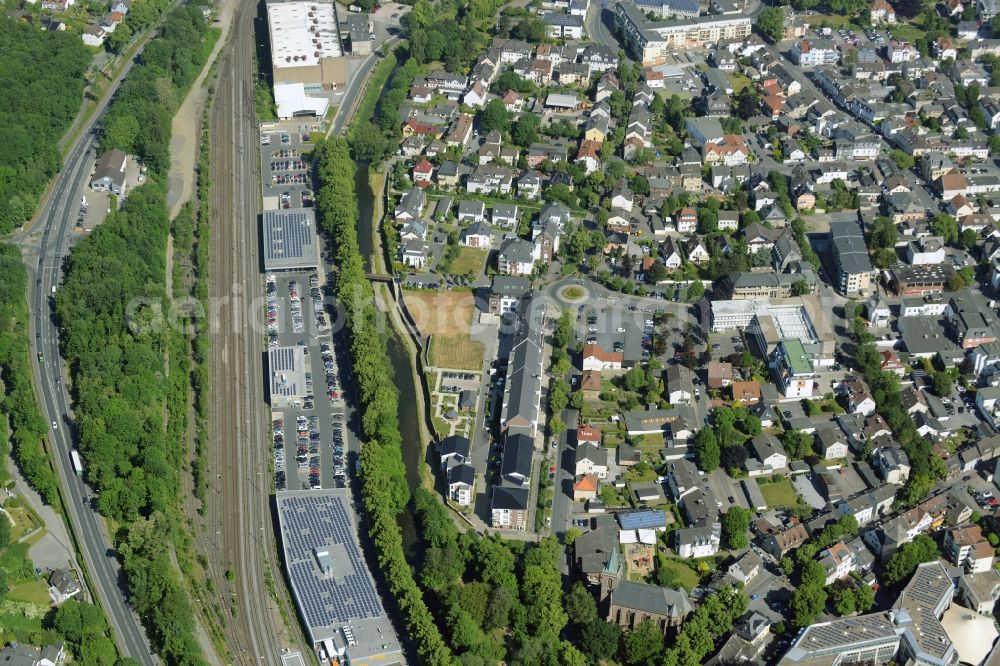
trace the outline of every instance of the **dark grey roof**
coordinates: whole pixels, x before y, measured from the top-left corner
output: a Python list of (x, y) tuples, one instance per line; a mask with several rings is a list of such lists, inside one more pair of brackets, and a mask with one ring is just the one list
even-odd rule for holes
[(527, 510), (529, 498), (529, 493), (528, 488), (496, 486), (494, 486), (491, 507), (493, 509), (518, 510)]
[(603, 466), (607, 466), (608, 462), (608, 451), (606, 448), (587, 443), (578, 446), (575, 452), (575, 460), (579, 462), (586, 459), (597, 465)]
[(450, 484), (456, 484), (460, 483), (470, 486), (474, 485), (475, 477), (475, 469), (472, 465), (463, 463), (455, 466), (450, 469), (448, 473), (448, 480)]
[(830, 222), (830, 236), (841, 271), (848, 274), (854, 274), (868, 272), (873, 270), (865, 241), (859, 225), (852, 221), (844, 221)]
[(464, 459), (469, 457), (471, 445), (469, 438), (458, 435), (453, 435), (443, 439), (440, 446), (442, 456), (451, 455), (461, 456)]
[(685, 591), (628, 581), (621, 581), (611, 593), (611, 604), (631, 609), (644, 611), (658, 615), (673, 618), (682, 618), (692, 611), (692, 606)]
[(529, 279), (522, 276), (502, 276), (498, 275), (493, 278), (492, 289), (493, 294), (508, 296), (521, 296), (527, 293), (531, 288)]
[(533, 450), (533, 439), (527, 435), (518, 433), (506, 437), (502, 455), (501, 474), (504, 479), (519, 483), (522, 477), (526, 482), (530, 480)]
[(538, 421), (538, 396), (542, 379), (541, 375), (542, 353), (539, 345), (524, 332), (524, 336), (515, 345), (509, 357), (504, 419), (505, 424), (526, 426)]
[(509, 261), (520, 263), (527, 263), (533, 261), (533, 245), (528, 241), (523, 238), (507, 238), (501, 245), (499, 252), (500, 255)]

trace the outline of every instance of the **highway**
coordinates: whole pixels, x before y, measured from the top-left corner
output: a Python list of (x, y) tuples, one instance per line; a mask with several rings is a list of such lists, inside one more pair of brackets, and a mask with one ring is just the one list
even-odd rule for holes
[[(124, 578), (100, 516), (87, 500), (90, 495), (88, 488), (72, 471), (68, 452), (73, 448), (73, 429), (69, 395), (65, 388), (64, 370), (59, 354), (58, 333), (51, 294), (60, 281), (62, 262), (69, 250), (72, 225), (75, 221), (81, 197), (95, 157), (95, 144), (91, 129), (106, 107), (106, 101), (94, 117), (82, 138), (70, 151), (48, 199), (39, 216), (41, 239), (35, 256), (29, 255), (29, 273), (33, 280), (29, 300), (33, 351), (36, 355), (35, 370), (42, 411), (52, 430), (52, 448), (72, 529), (77, 538), (85, 562), (92, 575), (92, 590), (106, 612), (118, 643), (125, 654), (148, 666), (155, 663), (138, 619), (127, 605)], [(44, 362), (37, 361), (38, 351), (44, 356)]]
[[(60, 283), (62, 263), (70, 248), (71, 230), (96, 154), (95, 130), (120, 84), (135, 63), (133, 59), (122, 69), (68, 151), (62, 168), (45, 198), (35, 219), (10, 238), (22, 246), (31, 282), (28, 297), (33, 365), (43, 415), (52, 426), (51, 439), (56, 471), (60, 478), (67, 514), (84, 561), (91, 576), (91, 591), (106, 612), (117, 644), (123, 653), (145, 665), (157, 664), (139, 620), (128, 605), (126, 585), (101, 517), (89, 502), (90, 490), (73, 472), (69, 458), (74, 436), (69, 394), (66, 389), (66, 373), (59, 356), (58, 332), (55, 322), (52, 292)], [(158, 25), (149, 30), (138, 52), (158, 29)], [(45, 361), (37, 361), (39, 351)]]

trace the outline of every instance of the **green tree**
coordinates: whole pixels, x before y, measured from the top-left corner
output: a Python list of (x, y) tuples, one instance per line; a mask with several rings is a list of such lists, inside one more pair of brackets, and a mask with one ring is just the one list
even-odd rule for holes
[(934, 235), (942, 237), (946, 243), (954, 244), (958, 239), (959, 234), (958, 225), (955, 218), (943, 213), (938, 213), (932, 220), (930, 226)]
[(724, 514), (722, 520), (722, 540), (724, 548), (730, 550), (741, 550), (748, 547), (749, 543), (747, 534), (749, 529), (751, 514), (749, 510), (733, 505)]
[(904, 151), (898, 149), (894, 149), (889, 152), (890, 157), (900, 170), (906, 170), (912, 168), (915, 163), (915, 158), (910, 154)]
[(704, 284), (699, 280), (693, 280), (687, 289), (686, 298), (690, 301), (695, 301), (701, 298), (705, 292)]
[(388, 148), (388, 140), (381, 130), (369, 121), (359, 125), (355, 125), (351, 128), (348, 140), (354, 157), (359, 161), (380, 162), (384, 157)]
[(571, 588), (566, 598), (566, 611), (572, 623), (578, 626), (589, 625), (599, 619), (597, 605), (593, 594), (578, 580)]
[(482, 131), (485, 133), (495, 130), (505, 135), (510, 126), (510, 116), (505, 105), (502, 100), (496, 98), (489, 101), (480, 112), (479, 115)]
[(720, 465), (721, 452), (719, 444), (713, 429), (707, 428), (703, 428), (696, 434), (694, 443), (698, 468), (707, 473), (714, 471)]
[(580, 628), (580, 649), (595, 663), (605, 660), (609, 660), (617, 654), (622, 636), (622, 631), (618, 625), (599, 619), (595, 619)]
[(803, 627), (813, 623), (816, 617), (824, 608), (827, 598), (827, 593), (823, 588), (811, 585), (800, 585), (792, 595), (789, 606), (792, 612), (792, 622), (797, 627)]
[(927, 535), (918, 535), (914, 540), (906, 544), (889, 558), (883, 571), (882, 580), (885, 584), (891, 586), (903, 581), (913, 574), (919, 564), (932, 561), (939, 557), (939, 552), (935, 541)]
[(756, 23), (757, 31), (774, 43), (778, 42), (782, 39), (784, 32), (784, 24), (785, 14), (781, 7), (765, 7), (758, 16)]
[(650, 663), (656, 656), (662, 653), (664, 646), (664, 637), (662, 631), (650, 621), (646, 619), (626, 635), (624, 641), (624, 650), (625, 662), (630, 666), (643, 666)]

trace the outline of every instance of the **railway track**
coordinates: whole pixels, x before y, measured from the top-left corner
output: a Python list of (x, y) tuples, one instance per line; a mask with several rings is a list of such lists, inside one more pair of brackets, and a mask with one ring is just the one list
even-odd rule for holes
[[(212, 434), (208, 462), (210, 478), (205, 525), (198, 542), (208, 561), (220, 604), (224, 607), (223, 628), (235, 664), (280, 664), (284, 648), (299, 647), (297, 638), (288, 635), (278, 616), (265, 582), (265, 570), (269, 570), (276, 587), (283, 585), (272, 535), (268, 457), (270, 447), (265, 445), (269, 411), (263, 396), (262, 281), (258, 272), (257, 234), (259, 159), (258, 130), (254, 113), (253, 26), (255, 3), (244, 0), (237, 13), (231, 41), (221, 62), (211, 114), (212, 223), (210, 297), (216, 311), (209, 315), (212, 328), (210, 417)], [(289, 613), (287, 598), (281, 600)]]

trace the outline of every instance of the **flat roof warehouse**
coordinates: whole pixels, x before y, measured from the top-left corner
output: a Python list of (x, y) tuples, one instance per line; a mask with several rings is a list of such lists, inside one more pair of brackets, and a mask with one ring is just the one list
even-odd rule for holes
[(293, 593), (311, 640), (327, 657), (357, 666), (376, 663), (385, 666), (404, 663), (401, 647), (376, 591), (374, 583), (359, 548), (348, 489), (330, 489), (321, 491), (277, 491), (276, 500), (285, 561)]
[(316, 227), (314, 210), (305, 208), (265, 211), (262, 216), (262, 233), (264, 249), (264, 267), (266, 271), (300, 271), (317, 270), (320, 263), (320, 252)]

